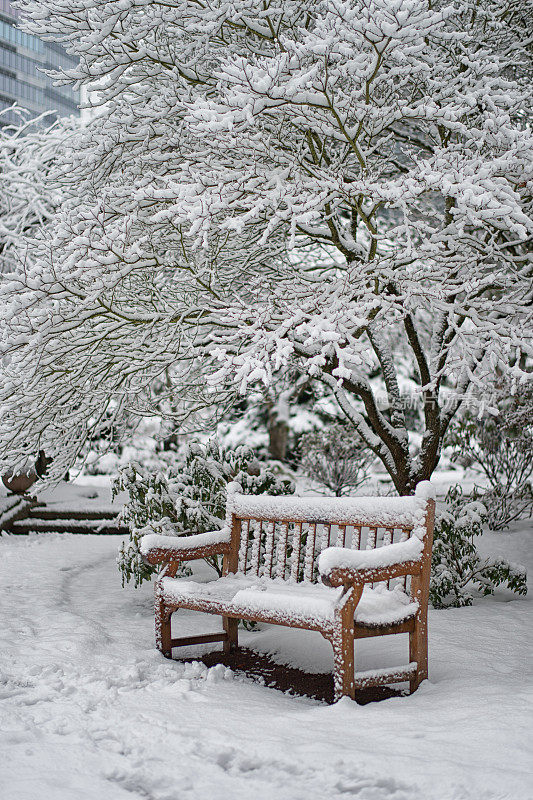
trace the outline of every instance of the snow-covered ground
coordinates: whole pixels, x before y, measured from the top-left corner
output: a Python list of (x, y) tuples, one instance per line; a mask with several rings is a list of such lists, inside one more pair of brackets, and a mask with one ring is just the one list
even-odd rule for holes
[(118, 514), (125, 500), (125, 493), (121, 493), (114, 499), (112, 495), (111, 484), (111, 477), (106, 476), (79, 476), (72, 482), (62, 482), (51, 488), (39, 492), (37, 496), (39, 501), (44, 502), (50, 510), (61, 510), (66, 509), (89, 510), (111, 508), (116, 509)]
[[(279, 692), (238, 677), (221, 666), (208, 669), (201, 663), (182, 664), (165, 660), (153, 648), (152, 586), (122, 588), (114, 560), (121, 537), (42, 534), (0, 538), (0, 587), (2, 622), (0, 632), (0, 797), (4, 800), (241, 800), (289, 800), (351, 797), (363, 800), (495, 800), (501, 798), (528, 800), (533, 797), (532, 740), (533, 683), (532, 664), (533, 600), (501, 591), (496, 598), (479, 600), (472, 608), (430, 612), (430, 679), (412, 696), (360, 706), (346, 699), (333, 706)], [(241, 642), (311, 671), (331, 669), (330, 646), (317, 634), (265, 625), (261, 631), (241, 633)], [(358, 665), (361, 669), (406, 662), (406, 641), (401, 636), (358, 644)], [(532, 526), (485, 538), (484, 547), (526, 564), (533, 575)], [(217, 620), (184, 611), (176, 621), (184, 631), (217, 629)]]

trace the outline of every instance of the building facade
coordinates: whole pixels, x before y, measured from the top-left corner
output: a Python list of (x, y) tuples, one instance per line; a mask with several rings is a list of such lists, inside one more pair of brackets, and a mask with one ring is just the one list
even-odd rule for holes
[[(10, 0), (0, 0), (0, 111), (9, 107), (16, 103), (36, 115), (49, 111), (46, 122), (51, 123), (58, 117), (79, 114), (79, 92), (74, 91), (70, 86), (54, 86), (53, 81), (39, 70), (74, 66), (77, 62), (75, 58), (67, 54), (61, 46), (53, 42), (46, 42), (17, 28), (20, 12), (11, 5)], [(0, 121), (4, 124), (15, 122), (16, 118), (10, 119), (10, 113), (0, 116)]]

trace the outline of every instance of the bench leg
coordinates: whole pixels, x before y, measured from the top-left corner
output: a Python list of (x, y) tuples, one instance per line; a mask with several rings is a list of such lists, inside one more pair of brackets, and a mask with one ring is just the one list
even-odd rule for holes
[(341, 697), (347, 696), (355, 700), (354, 667), (354, 642), (353, 633), (343, 627), (335, 632), (331, 638), (334, 660), (334, 702), (338, 701)]
[(418, 687), (423, 680), (427, 679), (428, 675), (428, 650), (427, 627), (427, 620), (423, 618), (421, 619), (416, 619), (414, 631), (409, 634), (409, 652), (410, 662), (417, 662), (417, 670), (415, 675), (410, 681), (410, 692), (413, 693)]
[(223, 644), (223, 653), (230, 653), (238, 648), (238, 620), (233, 618), (223, 617), (223, 625), (227, 638)]
[(156, 646), (166, 658), (172, 658), (171, 631), (171, 612), (168, 612), (163, 601), (156, 597), (155, 606), (155, 626)]
[(360, 596), (362, 589), (357, 592), (357, 598), (353, 591), (350, 598), (346, 599), (338, 617), (330, 640), (333, 648), (334, 664), (334, 703), (345, 695), (355, 700), (354, 653), (354, 614), (355, 606)]

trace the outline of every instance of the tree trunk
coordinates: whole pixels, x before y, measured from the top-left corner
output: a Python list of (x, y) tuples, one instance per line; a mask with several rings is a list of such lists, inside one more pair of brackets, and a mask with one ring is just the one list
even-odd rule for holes
[(268, 429), (269, 437), (269, 452), (273, 459), (284, 461), (286, 457), (288, 434), (288, 425), (285, 419), (279, 419), (275, 412), (270, 412), (269, 417)]

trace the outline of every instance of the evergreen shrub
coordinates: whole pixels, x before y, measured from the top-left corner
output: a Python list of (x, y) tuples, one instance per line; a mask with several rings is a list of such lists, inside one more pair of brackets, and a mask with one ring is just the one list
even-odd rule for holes
[[(114, 495), (121, 491), (127, 492), (128, 497), (121, 514), (121, 521), (129, 528), (130, 538), (122, 546), (117, 560), (124, 584), (133, 579), (136, 587), (149, 578), (159, 568), (144, 564), (139, 549), (140, 538), (147, 533), (156, 533), (168, 536), (186, 536), (220, 529), (224, 525), (227, 490), (227, 484), (233, 481), (239, 483), (244, 494), (258, 494), (285, 495), (295, 492), (290, 480), (279, 480), (266, 465), (259, 463), (252, 449), (243, 445), (233, 448), (223, 448), (215, 438), (204, 444), (194, 442), (188, 445), (173, 466), (166, 466), (156, 473), (136, 461), (121, 468), (113, 488)], [(218, 556), (206, 561), (221, 575), (221, 564)], [(181, 566), (181, 574), (187, 574), (188, 567)]]
[(438, 511), (435, 524), (430, 587), (430, 601), (434, 608), (472, 606), (475, 588), (483, 595), (493, 595), (497, 586), (504, 584), (515, 593), (522, 595), (527, 594), (526, 571), (522, 566), (510, 563), (501, 558), (483, 558), (478, 552), (475, 541), (483, 532), (482, 527), (487, 515), (484, 505), (479, 501), (463, 496), (461, 487), (457, 485), (450, 488), (445, 499), (445, 508)]

